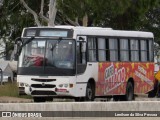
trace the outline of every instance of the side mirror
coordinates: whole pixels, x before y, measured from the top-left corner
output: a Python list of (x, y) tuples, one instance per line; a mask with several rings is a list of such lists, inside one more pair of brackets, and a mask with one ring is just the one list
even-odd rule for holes
[(19, 37), (15, 39), (14, 49), (14, 53), (15, 57), (19, 56), (22, 46), (23, 43), (21, 38)]
[(80, 42), (80, 46), (82, 46), (80, 48), (82, 53), (85, 53), (86, 51), (86, 43), (87, 39), (86, 36), (78, 36), (78, 42)]
[(82, 42), (81, 45), (81, 52), (84, 53), (86, 52), (86, 42)]

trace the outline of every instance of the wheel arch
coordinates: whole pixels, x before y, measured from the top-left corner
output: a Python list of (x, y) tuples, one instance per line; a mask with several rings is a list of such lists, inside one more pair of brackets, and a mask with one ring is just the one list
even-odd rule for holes
[(90, 82), (91, 86), (92, 84), (95, 89), (96, 87), (96, 83), (94, 79), (95, 78), (90, 78), (88, 81), (89, 84)]
[[(127, 82), (126, 84), (126, 88), (127, 88), (127, 84), (130, 82), (131, 82), (133, 86), (133, 91), (135, 95), (135, 82), (134, 78), (130, 77)], [(125, 92), (126, 92), (126, 91), (125, 90)]]
[[(127, 83), (131, 82), (133, 86), (134, 89), (135, 87), (135, 82), (133, 78), (131, 77), (130, 77), (127, 82)], [(127, 85), (127, 84), (126, 83), (126, 85)]]
[(95, 97), (96, 87), (96, 83), (94, 78), (90, 78), (88, 81), (88, 83), (90, 83), (94, 89), (94, 95)]

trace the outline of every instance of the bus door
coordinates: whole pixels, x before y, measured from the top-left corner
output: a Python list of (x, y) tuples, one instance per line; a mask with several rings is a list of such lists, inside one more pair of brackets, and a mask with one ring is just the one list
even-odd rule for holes
[(86, 49), (87, 37), (85, 36), (77, 36), (77, 48), (76, 46), (77, 51), (76, 49), (77, 53), (76, 55), (77, 57), (77, 74), (81, 74), (85, 72), (86, 67), (87, 63), (86, 53)]

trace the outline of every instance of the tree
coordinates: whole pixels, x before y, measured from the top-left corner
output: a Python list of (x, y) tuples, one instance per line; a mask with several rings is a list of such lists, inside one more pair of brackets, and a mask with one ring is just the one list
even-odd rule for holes
[(109, 18), (108, 14), (109, 15), (115, 16), (115, 15), (123, 13), (128, 7), (130, 3), (128, 0), (80, 0), (82, 1), (74, 0), (57, 0), (58, 8), (59, 12), (62, 14), (63, 20), (64, 22), (68, 21), (67, 22), (73, 25), (91, 26), (95, 26), (100, 23), (103, 24), (102, 19), (102, 17)]
[(0, 8), (1, 8), (3, 4), (3, 0), (0, 0)]
[[(23, 5), (28, 11), (30, 13), (34, 16), (35, 23), (39, 26), (45, 25), (46, 22), (49, 25), (47, 26), (52, 26), (56, 25), (54, 23), (57, 11), (56, 6), (56, 0), (49, 0), (49, 2), (47, 1), (41, 0), (41, 4), (39, 4), (39, 0), (35, 0), (34, 3), (32, 0), (32, 2), (28, 0), (27, 1), (26, 3), (25, 0), (20, 0), (20, 1)], [(49, 7), (47, 11), (46, 5), (47, 3)], [(35, 7), (39, 7), (39, 12), (38, 14), (38, 9)], [(37, 4), (34, 4), (35, 3)], [(30, 5), (32, 6), (29, 6)]]
[(34, 21), (32, 20), (32, 16), (23, 8), (21, 6), (19, 2), (19, 0), (5, 0), (3, 1), (3, 5), (0, 9), (0, 29), (1, 27), (0, 32), (1, 48), (3, 44), (5, 48), (6, 46), (5, 51), (1, 51), (1, 53), (0, 54), (7, 57), (10, 52), (11, 49), (13, 49), (13, 45), (14, 41), (17, 36), (21, 36), (21, 33), (23, 28), (28, 26), (32, 26), (34, 25)]
[(109, 22), (107, 19), (103, 19), (104, 22), (105, 20), (104, 26), (109, 26), (109, 25), (113, 27), (115, 29), (136, 30), (143, 30), (143, 26), (145, 22), (146, 18), (146, 14), (150, 11), (149, 10), (157, 6), (159, 1), (160, 0), (132, 0), (130, 5), (125, 11), (123, 14), (120, 14), (116, 16), (112, 16)]
[(160, 34), (159, 36), (160, 29), (160, 25), (159, 27), (160, 21), (160, 4), (159, 0), (133, 0), (132, 3), (124, 13), (119, 15), (115, 17), (112, 17), (110, 22), (105, 22), (105, 26), (109, 26), (110, 25), (115, 29), (132, 30), (137, 30), (153, 32), (155, 37), (155, 41), (160, 41)]
[(159, 43), (160, 45), (160, 33), (159, 35), (160, 31), (160, 7), (155, 8), (151, 9), (146, 15), (146, 17), (143, 27), (143, 29), (147, 31), (152, 31), (153, 32), (155, 37), (155, 41)]
[(58, 9), (60, 13), (61, 13), (63, 18), (63, 22), (68, 22), (69, 24), (76, 25), (76, 26), (82, 24), (80, 25), (87, 26), (88, 22), (88, 17), (90, 13), (91, 9), (91, 1), (93, 0), (80, 0), (82, 1), (74, 0), (59, 0), (57, 1), (58, 7)]
[[(7, 52), (14, 46), (11, 44), (17, 36), (20, 36), (23, 28), (29, 26), (40, 26), (45, 25), (54, 26), (54, 24), (66, 24), (78, 26), (80, 25), (87, 26), (95, 26), (110, 27), (114, 29), (138, 30), (153, 31), (156, 39), (160, 39), (159, 30), (160, 19), (159, 14), (159, 4), (159, 0), (40, 0), (25, 0), (0, 0), (0, 28), (1, 26), (0, 33), (0, 37), (5, 44), (7, 44)], [(56, 20), (55, 18), (56, 15)]]

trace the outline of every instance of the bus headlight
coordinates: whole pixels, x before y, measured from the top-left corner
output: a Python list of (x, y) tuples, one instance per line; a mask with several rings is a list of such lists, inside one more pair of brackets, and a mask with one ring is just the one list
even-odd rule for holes
[(66, 84), (59, 84), (59, 87), (63, 88), (62, 87), (68, 88), (67, 87), (70, 85)]
[(19, 83), (20, 87), (29, 87), (29, 84), (25, 83), (20, 83), (20, 85)]
[(64, 84), (64, 87), (67, 88), (68, 86), (68, 84)]
[(63, 84), (60, 84), (59, 87), (63, 87)]
[(29, 84), (25, 83), (25, 87), (29, 87)]
[(20, 83), (20, 85), (19, 83), (20, 87), (24, 87), (24, 83)]
[(63, 87), (67, 88), (70, 87), (68, 88), (73, 88), (73, 84), (61, 84), (57, 85), (61, 88)]

